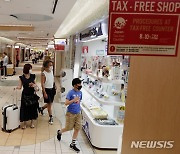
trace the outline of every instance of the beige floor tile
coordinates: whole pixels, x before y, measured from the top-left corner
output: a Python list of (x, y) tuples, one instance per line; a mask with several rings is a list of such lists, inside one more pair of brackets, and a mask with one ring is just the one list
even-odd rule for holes
[(13, 130), (12, 134), (21, 134), (25, 131), (22, 129), (18, 129), (14, 131)]
[(7, 138), (9, 135), (9, 133), (3, 132), (0, 133), (0, 138)]
[(11, 139), (22, 139), (23, 134), (21, 133), (14, 134), (14, 133), (10, 135), (9, 134), (8, 140)]
[(5, 145), (6, 146), (20, 146), (21, 144), (21, 139), (8, 139)]
[(22, 139), (25, 140), (29, 140), (30, 139), (31, 140), (35, 140), (36, 136), (36, 134), (23, 134), (23, 135)]
[(49, 134), (50, 138), (56, 137), (56, 134), (52, 133), (52, 135), (50, 131), (50, 136)]
[(49, 135), (49, 129), (37, 129), (37, 134), (47, 134), (48, 133)]
[(4, 139), (5, 138), (2, 139), (1, 137), (0, 142), (0, 146), (5, 146), (7, 139), (8, 138)]
[(36, 134), (37, 129), (36, 128), (32, 129), (31, 128), (27, 128), (24, 130), (24, 134)]

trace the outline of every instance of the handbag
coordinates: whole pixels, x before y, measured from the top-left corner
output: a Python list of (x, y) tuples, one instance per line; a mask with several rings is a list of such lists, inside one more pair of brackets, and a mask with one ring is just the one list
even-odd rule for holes
[(52, 90), (53, 95), (56, 95), (56, 91), (55, 84), (54, 82)]
[(40, 97), (36, 94), (32, 95), (28, 95), (30, 96), (25, 95), (22, 97), (24, 105), (27, 106), (31, 106), (37, 104)]

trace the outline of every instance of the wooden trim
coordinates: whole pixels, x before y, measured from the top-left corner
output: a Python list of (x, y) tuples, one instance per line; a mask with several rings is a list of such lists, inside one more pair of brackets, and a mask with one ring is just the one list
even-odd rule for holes
[[(128, 94), (126, 106), (125, 120), (122, 149), (122, 154), (178, 154), (180, 151), (180, 145), (179, 147), (180, 139), (180, 80), (180, 54), (178, 54), (178, 57), (152, 57), (132, 56), (131, 61), (129, 81), (128, 88)], [(173, 149), (131, 149), (131, 141), (143, 141), (152, 140), (160, 141), (164, 140), (166, 141), (171, 140), (175, 141)]]

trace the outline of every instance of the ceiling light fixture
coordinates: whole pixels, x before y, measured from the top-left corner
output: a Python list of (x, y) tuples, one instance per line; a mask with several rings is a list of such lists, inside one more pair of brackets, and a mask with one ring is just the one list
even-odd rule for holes
[(101, 35), (103, 36), (99, 36), (95, 38), (82, 41), (83, 42), (89, 42), (97, 40), (101, 40), (106, 39), (109, 37), (106, 35)]
[(52, 13), (53, 15), (55, 12), (56, 8), (58, 1), (59, 0), (54, 0)]
[(34, 37), (36, 38), (28, 37), (17, 37), (18, 39), (29, 40), (52, 40), (54, 38), (41, 37), (43, 38), (38, 38)]
[(15, 15), (11, 14), (10, 16), (15, 18), (17, 19), (19, 18)]
[(10, 2), (12, 0), (3, 0), (6, 2)]
[(9, 27), (7, 26), (12, 27), (33, 27), (33, 25), (32, 24), (28, 25), (19, 25), (11, 24), (13, 25), (9, 24), (0, 24), (0, 26), (5, 26)]
[(34, 31), (34, 27), (31, 25), (21, 25), (7, 24), (0, 24), (0, 31)]

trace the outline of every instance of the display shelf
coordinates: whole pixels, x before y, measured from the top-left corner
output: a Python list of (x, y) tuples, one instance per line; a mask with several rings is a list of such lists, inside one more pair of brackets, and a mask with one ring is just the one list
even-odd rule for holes
[(122, 80), (114, 80), (106, 78), (101, 77), (97, 77), (97, 76), (91, 73), (87, 73), (83, 72), (84, 74), (88, 75), (93, 78), (97, 80), (99, 80), (105, 83), (119, 84), (124, 84), (124, 81)]
[[(96, 122), (88, 109), (83, 105), (81, 105), (81, 109), (83, 109), (88, 116), (90, 120), (91, 120), (93, 124), (98, 126), (101, 127), (107, 127), (105, 126), (110, 127), (119, 127), (123, 128), (125, 126), (123, 124), (118, 122), (115, 120), (116, 121), (118, 125), (101, 125)], [(110, 118), (114, 119), (115, 118), (109, 117)], [(83, 102), (83, 101), (82, 100), (82, 102)]]
[[(98, 148), (116, 149), (118, 148), (119, 138), (123, 137), (122, 136), (123, 130), (123, 124), (113, 125), (101, 125), (95, 122), (94, 119), (89, 111), (82, 105), (81, 106), (83, 118), (83, 129), (86, 134), (92, 145)], [(113, 140), (108, 140), (111, 138)], [(109, 133), (110, 132), (112, 133)]]
[(106, 105), (120, 106), (125, 106), (125, 103), (119, 101), (115, 101), (111, 99), (113, 97), (110, 97), (107, 101), (103, 99), (99, 98), (93, 94), (93, 92), (85, 86), (82, 87), (97, 101), (101, 104)]

